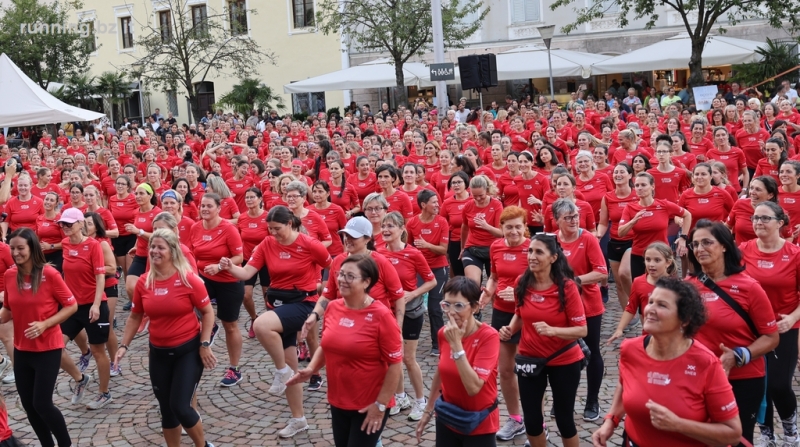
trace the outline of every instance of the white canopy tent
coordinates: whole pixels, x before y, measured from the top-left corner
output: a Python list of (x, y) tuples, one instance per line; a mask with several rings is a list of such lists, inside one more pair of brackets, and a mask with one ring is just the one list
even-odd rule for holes
[[(388, 58), (382, 58), (356, 66), (292, 83), (284, 85), (284, 93), (309, 93), (326, 91), (375, 88), (396, 87), (395, 67)], [(416, 62), (408, 62), (403, 65), (404, 83), (407, 87), (412, 85), (423, 86), (422, 80), (429, 77), (429, 69), (425, 64)]]
[[(537, 45), (519, 47), (496, 55), (497, 60), (498, 80), (505, 80), (535, 78), (549, 78), (548, 56), (546, 47)], [(593, 74), (591, 65), (611, 58), (611, 56), (587, 53), (560, 49), (551, 49), (552, 71), (553, 77), (578, 76), (588, 78)]]
[(4, 52), (0, 57), (0, 95), (3, 99), (5, 106), (0, 111), (0, 127), (9, 127), (28, 126), (76, 121), (90, 121), (101, 118), (105, 114), (70, 106), (57, 99), (43, 89), (24, 74), (11, 60)]
[[(595, 63), (592, 67), (592, 75), (623, 73), (641, 71), (681, 69), (687, 68), (691, 54), (691, 41), (688, 33), (682, 33), (662, 41), (601, 62)], [(709, 36), (704, 47), (702, 58), (703, 66), (714, 66), (758, 62), (762, 58), (755, 52), (764, 43), (749, 40), (720, 36)]]

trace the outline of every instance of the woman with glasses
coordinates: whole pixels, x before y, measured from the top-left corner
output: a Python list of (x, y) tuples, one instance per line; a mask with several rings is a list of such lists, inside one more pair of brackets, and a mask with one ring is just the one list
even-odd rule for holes
[(658, 198), (667, 200), (673, 203), (677, 203), (681, 193), (691, 186), (691, 181), (686, 170), (675, 166), (672, 161), (671, 152), (672, 148), (669, 142), (663, 141), (658, 141), (655, 152), (658, 165), (646, 171), (655, 178), (656, 184), (655, 193)]
[(769, 442), (776, 443), (775, 437), (773, 403), (782, 422), (784, 434), (784, 445), (796, 445), (799, 440), (795, 415), (797, 407), (796, 397), (791, 385), (798, 360), (798, 328), (800, 328), (800, 304), (796, 295), (800, 287), (800, 248), (782, 238), (781, 233), (783, 228), (788, 227), (790, 219), (780, 206), (770, 201), (765, 201), (755, 207), (754, 214), (751, 219), (756, 238), (739, 245), (747, 274), (760, 284), (770, 301), (779, 332), (779, 342), (774, 355), (769, 354), (765, 356), (767, 364), (767, 407), (763, 425), (759, 423), (762, 446)]
[[(765, 356), (769, 356), (779, 343), (778, 327), (769, 299), (760, 284), (746, 273), (741, 251), (735, 245), (731, 232), (721, 223), (704, 219), (699, 221), (690, 235), (692, 249), (689, 253), (689, 260), (695, 269), (688, 282), (696, 286), (704, 300), (709, 321), (698, 331), (696, 338), (719, 358), (731, 384), (739, 411), (743, 438), (752, 443), (756, 416), (764, 396), (765, 384)], [(737, 310), (730, 303), (735, 303)]]
[[(749, 196), (738, 200), (737, 201), (728, 215), (725, 224), (732, 232), (737, 243), (740, 244), (756, 238), (752, 221), (752, 217), (757, 206), (768, 201), (777, 204), (779, 203), (778, 190), (778, 186), (775, 180), (769, 176), (759, 176), (750, 181), (749, 189)], [(791, 232), (789, 226), (785, 226), (780, 229), (784, 237), (791, 238)]]
[(575, 190), (577, 183), (575, 178), (571, 174), (565, 173), (554, 178), (554, 188), (555, 196), (554, 201), (546, 205), (543, 213), (544, 229), (548, 232), (554, 232), (558, 227), (557, 219), (555, 219), (552, 206), (554, 202), (560, 199), (564, 199), (572, 201), (577, 207), (579, 211), (578, 223), (580, 228), (584, 229), (596, 235), (596, 223), (592, 207), (584, 200), (577, 198)]
[[(317, 285), (319, 281), (319, 271), (330, 266), (331, 259), (327, 249), (314, 237), (300, 233), (302, 221), (286, 207), (278, 206), (270, 209), (266, 219), (271, 237), (265, 239), (255, 248), (247, 264), (242, 267), (236, 266), (238, 259), (227, 256), (218, 256), (219, 266), (225, 274), (239, 280), (247, 280), (254, 276), (264, 267), (269, 266), (270, 282), (267, 294), (269, 311), (258, 317), (253, 325), (256, 336), (275, 364), (273, 382), (268, 393), (275, 395), (286, 394), (292, 416), (286, 427), (277, 433), (283, 438), (289, 438), (309, 428), (304, 415), (301, 386), (295, 385), (287, 388), (287, 382), (297, 370), (297, 335), (318, 300)], [(231, 319), (230, 325), (238, 332), (235, 319)], [(238, 381), (242, 380), (237, 368)], [(241, 340), (238, 349), (241, 354)]]
[(586, 318), (575, 276), (555, 236), (542, 234), (532, 236), (527, 255), (528, 267), (518, 280), (514, 288), (516, 310), (511, 322), (500, 330), (500, 341), (509, 341), (514, 334), (521, 331), (519, 354), (529, 358), (548, 359), (538, 374), (518, 373), (518, 380), (527, 436), (531, 445), (542, 446), (546, 441), (542, 401), (549, 381), (552, 392), (555, 418), (564, 447), (577, 447), (579, 441), (573, 417), (574, 405), (581, 376), (582, 350), (575, 340), (587, 336)]
[(287, 207), (294, 215), (300, 219), (308, 235), (320, 241), (325, 248), (329, 247), (332, 243), (332, 237), (325, 222), (318, 213), (304, 206), (308, 192), (308, 188), (305, 182), (297, 181), (291, 181), (284, 189), (284, 198), (287, 203)]
[(447, 253), (449, 263), (451, 270), (453, 276), (464, 276), (464, 267), (460, 258), (463, 217), (463, 210), (470, 198), (470, 194), (468, 189), (469, 179), (465, 173), (458, 171), (451, 176), (448, 185), (448, 189), (454, 194), (444, 201), (440, 209), (440, 214), (448, 222), (449, 228), (449, 239)]
[[(341, 264), (335, 276), (342, 299), (332, 301), (325, 312), (322, 344), (307, 367), (293, 375), (286, 385), (296, 387), (325, 367), (329, 380), (327, 397), (330, 402), (334, 445), (338, 447), (358, 446), (374, 446), (379, 440), (389, 416), (389, 409), (396, 405), (393, 392), (401, 376), (402, 343), (399, 329), (390, 310), (381, 305), (371, 296), (372, 288), (379, 280), (379, 267), (369, 254), (346, 257)], [(360, 383), (362, 388), (357, 393), (353, 393), (352, 383)], [(341, 325), (340, 321), (352, 321), (353, 324)], [(363, 347), (354, 352), (353, 345)]]
[[(85, 212), (87, 205), (84, 199), (83, 192), (84, 194), (84, 186), (78, 181), (70, 183), (67, 189), (69, 199), (64, 201), (62, 209), (75, 208), (83, 212)], [(71, 180), (78, 180), (70, 173)]]
[(686, 253), (686, 241), (685, 236), (692, 227), (693, 216), (689, 211), (678, 205), (663, 199), (655, 199), (655, 180), (653, 176), (647, 173), (641, 173), (635, 177), (634, 188), (638, 201), (628, 203), (623, 212), (619, 223), (618, 234), (624, 238), (629, 232), (633, 231), (633, 240), (630, 259), (631, 280), (645, 273), (644, 252), (651, 243), (660, 241), (667, 243), (667, 231), (670, 221), (677, 217), (682, 218), (681, 226), (684, 237), (678, 239), (677, 252), (680, 257)]

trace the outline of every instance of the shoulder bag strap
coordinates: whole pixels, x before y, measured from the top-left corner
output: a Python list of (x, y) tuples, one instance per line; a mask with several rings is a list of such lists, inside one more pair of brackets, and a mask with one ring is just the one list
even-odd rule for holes
[(545, 364), (549, 362), (557, 357), (562, 354), (566, 352), (574, 346), (577, 345), (577, 341), (573, 341), (560, 349), (545, 359)]
[(738, 303), (727, 293), (723, 290), (704, 273), (697, 277), (707, 288), (714, 292), (725, 301), (727, 305), (733, 309), (745, 322), (751, 331), (756, 337), (760, 336), (756, 326), (750, 317)]

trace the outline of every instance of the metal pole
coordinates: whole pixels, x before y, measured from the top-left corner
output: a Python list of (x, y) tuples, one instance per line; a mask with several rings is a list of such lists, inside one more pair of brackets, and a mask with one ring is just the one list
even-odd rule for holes
[(480, 105), (481, 110), (483, 110), (483, 104), (482, 91), (479, 91), (479, 95)]
[(551, 58), (550, 43), (551, 43), (550, 39), (545, 39), (547, 50), (548, 57), (549, 75), (549, 84), (551, 96), (551, 101), (554, 100), (554, 89), (553, 80), (552, 65)]
[[(434, 57), (434, 63), (445, 63), (443, 36), (442, 15), (441, 0), (431, 0), (432, 24), (432, 30)], [(437, 118), (440, 122), (445, 116), (447, 107), (447, 87), (445, 81), (437, 81), (435, 84), (436, 98), (436, 107), (438, 111)]]

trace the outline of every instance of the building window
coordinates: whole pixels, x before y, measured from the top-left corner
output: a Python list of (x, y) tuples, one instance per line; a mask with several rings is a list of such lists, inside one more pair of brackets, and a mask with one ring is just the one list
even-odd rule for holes
[(126, 49), (133, 48), (134, 42), (133, 43), (132, 22), (131, 17), (124, 17), (120, 19), (120, 31), (122, 35), (122, 47)]
[(231, 0), (228, 2), (229, 12), (229, 18), (231, 29), (231, 34), (235, 36), (249, 33), (248, 32), (247, 14), (246, 5), (246, 0)]
[(512, 23), (537, 22), (541, 21), (540, 4), (540, 0), (511, 0), (511, 19)]
[(314, 0), (292, 0), (293, 6), (294, 28), (300, 28), (313, 27), (315, 26), (314, 5)]
[(619, 14), (619, 5), (617, 0), (594, 0), (594, 4), (601, 3), (601, 11), (605, 14)]
[(325, 97), (325, 92), (315, 92), (313, 93), (308, 93), (292, 94), (293, 113), (305, 113), (309, 115), (319, 112), (326, 112)]
[(171, 40), (171, 12), (169, 10), (158, 12), (160, 30), (162, 43), (165, 43)]
[(178, 117), (178, 105), (177, 94), (175, 90), (166, 91), (167, 101), (167, 106), (168, 112), (172, 112), (174, 117)]
[(207, 10), (206, 5), (197, 5), (191, 7), (192, 21), (193, 26), (195, 32), (203, 34), (207, 32)]
[(94, 21), (82, 22), (88, 29), (87, 31), (86, 44), (89, 52), (94, 53), (97, 49), (95, 32), (94, 25)]

